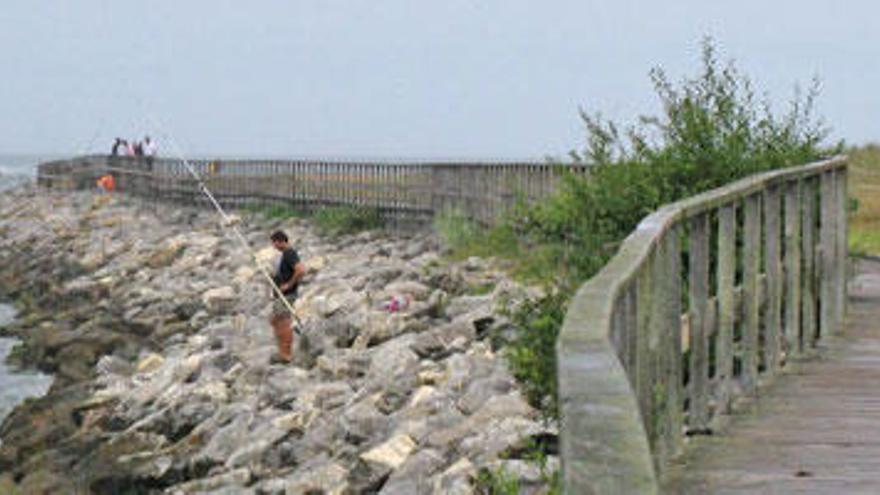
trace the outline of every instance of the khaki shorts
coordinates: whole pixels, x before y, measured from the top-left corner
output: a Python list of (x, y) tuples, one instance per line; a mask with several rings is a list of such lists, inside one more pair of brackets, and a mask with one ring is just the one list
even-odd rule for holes
[[(281, 298), (273, 298), (272, 313), (272, 318), (292, 317), (290, 311), (284, 303)], [(293, 307), (297, 297), (295, 294), (285, 295), (284, 297), (290, 305), (292, 307)]]

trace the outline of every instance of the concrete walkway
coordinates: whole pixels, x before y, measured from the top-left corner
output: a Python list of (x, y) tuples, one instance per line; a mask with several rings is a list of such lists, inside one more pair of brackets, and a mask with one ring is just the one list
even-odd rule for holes
[(680, 494), (880, 494), (880, 262), (858, 261), (856, 265), (856, 277), (851, 281), (847, 323), (844, 334), (823, 341), (817, 354), (793, 365), (767, 388), (761, 389), (759, 399), (734, 416), (725, 430), (713, 436), (692, 439), (683, 456), (669, 471), (664, 493)]

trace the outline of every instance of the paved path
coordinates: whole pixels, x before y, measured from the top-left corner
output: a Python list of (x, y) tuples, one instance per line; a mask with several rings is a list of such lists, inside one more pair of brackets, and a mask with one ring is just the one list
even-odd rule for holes
[(856, 276), (851, 283), (847, 325), (843, 335), (826, 340), (817, 355), (794, 365), (789, 372), (781, 374), (772, 385), (762, 390), (760, 399), (733, 418), (729, 426), (719, 435), (694, 439), (681, 460), (670, 469), (664, 493), (701, 494), (880, 494), (880, 262), (858, 262)]

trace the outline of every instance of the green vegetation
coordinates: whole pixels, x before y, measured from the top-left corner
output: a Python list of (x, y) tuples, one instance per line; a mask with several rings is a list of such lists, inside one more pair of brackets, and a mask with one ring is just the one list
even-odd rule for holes
[(380, 228), (385, 224), (376, 208), (368, 207), (338, 206), (321, 208), (312, 214), (300, 209), (282, 204), (275, 204), (271, 205), (248, 205), (244, 210), (269, 220), (281, 220), (293, 218), (310, 218), (322, 233), (332, 235), (356, 233), (362, 231)]
[[(562, 493), (561, 478), (558, 470), (551, 470), (548, 464), (548, 458), (545, 445), (539, 440), (530, 439), (523, 445), (514, 449), (515, 452), (508, 451), (501, 454), (501, 459), (511, 458), (511, 454), (516, 453), (513, 457), (529, 462), (540, 469), (541, 481), (546, 491), (540, 492), (549, 495), (558, 495)], [(513, 474), (508, 472), (502, 465), (494, 469), (483, 469), (479, 471), (476, 481), (477, 492), (489, 495), (496, 495), (519, 494), (521, 490), (520, 480)]]
[(380, 213), (377, 209), (368, 207), (337, 206), (319, 209), (313, 216), (313, 220), (316, 226), (325, 234), (337, 235), (354, 233), (366, 230), (376, 229), (383, 226), (383, 222)]
[(477, 493), (487, 495), (519, 495), (520, 491), (520, 483), (517, 477), (507, 473), (502, 467), (496, 470), (481, 470), (478, 475), (476, 482)]
[[(506, 222), (487, 230), (486, 228), (472, 221), (459, 211), (451, 210), (435, 215), (434, 228), (451, 251), (450, 259), (461, 260), (471, 256), (488, 257), (496, 257), (507, 261), (507, 269), (519, 279), (535, 283), (543, 283), (554, 275), (547, 272), (547, 268), (556, 265), (556, 261), (559, 257), (559, 246), (552, 244), (536, 244), (525, 242), (513, 228), (514, 222)], [(526, 207), (520, 206), (518, 210)]]
[(258, 215), (270, 220), (275, 220), (293, 218), (301, 218), (307, 216), (304, 212), (291, 206), (283, 204), (262, 205), (258, 205), (249, 205), (244, 208), (247, 212)]
[(880, 145), (869, 145), (864, 147), (855, 149), (849, 151), (850, 160), (849, 177), (849, 193), (851, 197), (849, 242), (850, 250), (856, 254), (880, 255)]
[(571, 154), (575, 161), (593, 166), (587, 177), (565, 173), (557, 194), (538, 204), (518, 206), (498, 228), (481, 230), (450, 214), (438, 222), (438, 231), (449, 240), (455, 256), (492, 255), (508, 259), (513, 272), (531, 281), (538, 280), (548, 285), (547, 297), (517, 309), (514, 319), (518, 326), (518, 337), (506, 346), (506, 354), (531, 403), (552, 418), (557, 412), (554, 342), (563, 321), (567, 304), (577, 287), (592, 276), (611, 258), (620, 244), (644, 216), (663, 205), (759, 172), (806, 163), (842, 150), (825, 146), (827, 129), (813, 114), (818, 85), (815, 81), (805, 93), (796, 90), (787, 112), (776, 114), (769, 103), (756, 97), (750, 80), (736, 69), (734, 63), (719, 63), (711, 40), (703, 44), (702, 69), (698, 76), (673, 84), (660, 68), (650, 73), (663, 110), (659, 116), (642, 117), (637, 125), (626, 128), (581, 111), (586, 130), (586, 149)]

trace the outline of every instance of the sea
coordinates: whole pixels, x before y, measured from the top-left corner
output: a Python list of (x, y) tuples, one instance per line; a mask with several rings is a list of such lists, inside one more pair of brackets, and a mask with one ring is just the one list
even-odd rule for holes
[[(0, 422), (21, 402), (30, 397), (37, 397), (46, 393), (52, 382), (52, 377), (35, 371), (16, 369), (6, 365), (6, 359), (18, 341), (11, 338), (0, 338)], [(30, 181), (35, 177), (36, 164), (56, 158), (50, 155), (6, 155), (0, 154), (0, 193), (11, 188), (18, 187)], [(11, 305), (0, 303), (0, 327), (7, 325), (15, 319), (15, 310)]]
[[(0, 423), (21, 402), (28, 398), (41, 396), (47, 392), (52, 382), (52, 377), (36, 371), (16, 369), (7, 365), (6, 360), (9, 354), (18, 342), (16, 339), (0, 337)], [(9, 304), (0, 304), (0, 327), (7, 325), (15, 318), (15, 310)]]
[(44, 154), (4, 154), (0, 153), (0, 192), (4, 191), (10, 188), (18, 186), (34, 179), (36, 175), (36, 168), (39, 163), (50, 161), (59, 157), (58, 155)]

